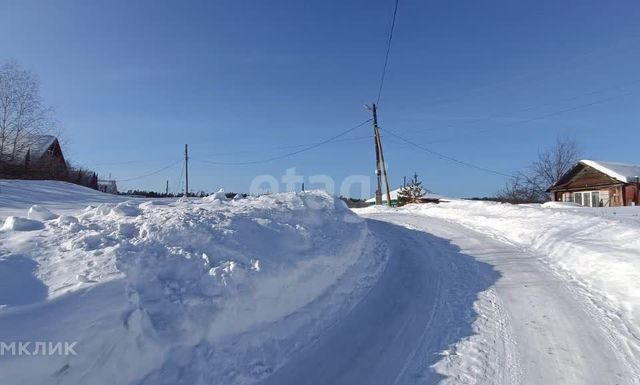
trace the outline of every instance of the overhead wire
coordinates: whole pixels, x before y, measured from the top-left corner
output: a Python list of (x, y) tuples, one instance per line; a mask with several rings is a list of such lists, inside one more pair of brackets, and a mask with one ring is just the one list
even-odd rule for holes
[(122, 179), (117, 179), (114, 181), (119, 182), (125, 182), (134, 180), (141, 179), (158, 174), (174, 166), (180, 162), (180, 160), (176, 160), (178, 161), (173, 162), (170, 164), (161, 168), (150, 172), (145, 174), (134, 177)]
[[(485, 96), (487, 92), (473, 93), (477, 91), (493, 90), (508, 87), (525, 81), (527, 83), (534, 81), (541, 81), (541, 79), (552, 79), (566, 72), (574, 71), (588, 63), (587, 59), (600, 56), (609, 58), (610, 51), (619, 48), (630, 42), (636, 43), (640, 40), (640, 36), (631, 36), (608, 46), (587, 52), (576, 56), (569, 60), (564, 69), (539, 69), (529, 72), (520, 74), (514, 78), (504, 80), (461, 90), (458, 95), (447, 97), (439, 97), (432, 100), (429, 100), (422, 104), (424, 106), (447, 105), (472, 97)], [(542, 77), (535, 77), (538, 75), (542, 75)]]
[[(281, 149), (291, 149), (296, 148), (307, 147), (313, 145), (318, 144), (318, 142), (314, 142), (312, 143), (307, 143), (294, 145), (278, 146), (267, 148), (260, 148), (259, 150), (262, 152)], [(222, 156), (243, 154), (250, 153), (255, 153), (255, 150), (241, 150), (239, 151), (231, 151), (215, 153), (210, 153), (206, 155), (210, 156)], [(332, 143), (347, 142), (356, 141), (364, 139), (370, 139), (374, 136), (370, 135), (364, 135), (350, 138), (337, 139), (330, 142)], [(204, 160), (209, 160), (208, 158)]]
[(372, 119), (367, 119), (359, 124), (317, 143), (312, 144), (299, 150), (260, 160), (240, 162), (230, 162), (214, 161), (202, 159), (191, 158), (196, 161), (217, 165), (231, 165), (235, 166), (246, 165), (251, 165), (265, 163), (290, 157), (319, 147), (328, 143), (332, 142), (341, 137), (342, 137), (372, 121)]
[(422, 151), (438, 157), (444, 160), (450, 161), (467, 167), (472, 168), (489, 173), (510, 178), (514, 176), (512, 175), (494, 170), (481, 166), (476, 165), (453, 157), (448, 155), (443, 154), (420, 144), (414, 142), (404, 137), (389, 129), (380, 128), (380, 130), (384, 131), (403, 142)]
[[(496, 129), (502, 129), (515, 127), (524, 124), (540, 120), (570, 112), (590, 107), (595, 105), (602, 104), (615, 99), (633, 94), (640, 90), (632, 90), (621, 94), (599, 99), (586, 103), (551, 112), (528, 118), (502, 125), (477, 129), (472, 131), (474, 133), (485, 132)], [(431, 142), (441, 142), (443, 140)]]
[(392, 42), (396, 21), (397, 14), (398, 10), (399, 0), (395, 0), (395, 4), (393, 14), (392, 21), (388, 38), (386, 51), (383, 68), (380, 81), (377, 98), (376, 100), (376, 104), (379, 104), (384, 84), (385, 77), (386, 75)]

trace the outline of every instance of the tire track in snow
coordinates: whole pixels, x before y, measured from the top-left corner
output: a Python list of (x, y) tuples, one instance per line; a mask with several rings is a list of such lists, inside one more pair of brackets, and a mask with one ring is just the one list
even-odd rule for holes
[[(583, 289), (545, 264), (539, 255), (519, 245), (515, 245), (498, 234), (487, 234), (481, 229), (470, 229), (454, 222), (409, 214), (395, 213), (389, 215), (389, 219), (397, 223), (404, 223), (452, 240), (466, 252), (495, 266), (504, 275), (495, 285), (496, 296), (501, 299), (508, 314), (510, 327), (514, 330), (517, 359), (521, 363), (524, 383), (531, 384), (561, 383), (572, 384), (614, 384), (637, 383), (638, 373), (636, 360), (629, 354), (628, 347), (634, 337), (625, 335), (624, 331), (617, 330), (605, 316), (597, 314), (594, 299), (585, 293), (579, 294)], [(480, 338), (475, 341), (480, 351), (482, 342), (493, 333), (485, 327), (478, 330)], [(515, 382), (500, 382), (498, 378), (474, 378), (470, 383), (501, 383), (510, 384)], [(452, 383), (462, 383), (455, 378), (456, 370), (451, 370)], [(502, 363), (507, 362), (509, 356), (497, 357)], [(464, 373), (465, 369), (463, 364), (457, 371), (458, 375)]]
[[(385, 270), (377, 283), (357, 306), (333, 327), (267, 379), (262, 384), (397, 384), (436, 383), (444, 378), (430, 367), (440, 358), (439, 353), (460, 339), (469, 336), (472, 332), (470, 324), (474, 318), (473, 304), (479, 292), (485, 290), (497, 276), (488, 265), (475, 261), (444, 240), (425, 233), (404, 228), (387, 223), (371, 220), (367, 224), (374, 234), (390, 248), (390, 257)], [(450, 269), (452, 261), (465, 268)], [(471, 284), (455, 286), (464, 281)]]

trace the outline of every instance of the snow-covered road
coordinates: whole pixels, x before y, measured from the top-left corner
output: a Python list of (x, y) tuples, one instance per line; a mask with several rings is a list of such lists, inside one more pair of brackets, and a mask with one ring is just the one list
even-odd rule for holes
[(563, 279), (548, 267), (532, 252), (448, 221), (405, 213), (368, 213), (370, 228), (392, 248), (388, 266), (377, 284), (368, 295), (351, 313), (267, 380), (265, 384), (409, 384), (438, 382), (462, 384), (637, 384), (640, 377), (638, 365), (626, 349), (626, 342), (633, 337), (618, 329), (581, 293), (580, 288)]
[(471, 331), (468, 326), (453, 320), (459, 317), (466, 318), (464, 312), (471, 308), (477, 292), (483, 290), (494, 281), (496, 275), (489, 267), (459, 253), (445, 241), (425, 233), (410, 230), (387, 223), (371, 220), (368, 224), (371, 230), (391, 247), (391, 257), (382, 276), (362, 302), (329, 331), (318, 338), (317, 342), (268, 379), (264, 384), (373, 384), (416, 383), (416, 377), (426, 379), (429, 375), (428, 366), (438, 360), (436, 353)]

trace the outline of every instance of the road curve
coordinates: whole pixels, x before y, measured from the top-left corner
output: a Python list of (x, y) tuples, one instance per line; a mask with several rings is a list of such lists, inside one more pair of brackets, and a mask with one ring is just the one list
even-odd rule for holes
[(458, 252), (457, 248), (447, 241), (426, 233), (375, 220), (368, 220), (369, 226), (377, 237), (388, 245), (391, 255), (387, 266), (380, 279), (361, 302), (338, 323), (262, 383), (283, 385), (288, 384), (394, 384), (435, 383), (443, 378), (429, 367), (441, 358), (439, 353), (455, 342), (471, 333), (470, 324), (473, 313), (473, 303), (479, 293), (495, 281), (497, 274), (488, 266)]
[(463, 384), (632, 384), (640, 378), (637, 364), (624, 354), (618, 335), (603, 326), (604, 322), (579, 293), (552, 271), (534, 254), (485, 234), (439, 219), (402, 213), (369, 214), (368, 224), (375, 236), (390, 248), (389, 262), (379, 281), (353, 310), (261, 384), (429, 384), (440, 383)]
[[(538, 255), (493, 237), (444, 220), (408, 214), (375, 215), (374, 218), (381, 219), (420, 231), (425, 231), (450, 241), (461, 248), (463, 253), (472, 256), (478, 261), (491, 264), (501, 276), (486, 293), (491, 292), (493, 307), (482, 309), (482, 316), (489, 321), (476, 323), (476, 341), (464, 341), (462, 348), (467, 352), (473, 352), (477, 357), (449, 360), (449, 374), (458, 375), (444, 382), (494, 384), (498, 383), (547, 384), (636, 384), (640, 382), (640, 370), (636, 361), (625, 350), (625, 341), (628, 337), (623, 331), (613, 329), (606, 318), (596, 310), (590, 300), (571, 282), (567, 281), (550, 269)], [(467, 363), (478, 358), (485, 367), (508, 364), (510, 372), (482, 371), (468, 371)], [(481, 343), (487, 340), (497, 341), (496, 332), (504, 335), (503, 343), (508, 346), (504, 349)], [(476, 346), (466, 350), (465, 343)], [(500, 374), (500, 380), (491, 375)]]

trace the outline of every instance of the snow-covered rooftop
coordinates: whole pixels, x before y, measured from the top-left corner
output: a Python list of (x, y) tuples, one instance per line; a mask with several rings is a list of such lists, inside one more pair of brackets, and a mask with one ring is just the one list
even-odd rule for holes
[(613, 162), (608, 162), (589, 160), (581, 160), (580, 163), (586, 165), (622, 182), (627, 183), (635, 181), (637, 177), (640, 177), (640, 165), (636, 165)]
[[(42, 157), (55, 141), (57, 137), (50, 135), (24, 135), (18, 139), (16, 146), (15, 161), (22, 161), (25, 159), (27, 152), (29, 152), (31, 159), (38, 159)], [(13, 144), (10, 138), (9, 145), (6, 145), (4, 150), (5, 156), (10, 155), (13, 150)]]

